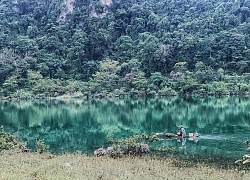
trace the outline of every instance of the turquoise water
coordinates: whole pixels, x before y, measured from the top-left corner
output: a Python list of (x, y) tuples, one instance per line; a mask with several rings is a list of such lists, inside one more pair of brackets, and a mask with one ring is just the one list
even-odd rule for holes
[(248, 153), (246, 146), (241, 143), (250, 138), (250, 131), (246, 125), (250, 123), (250, 99), (246, 97), (202, 98), (189, 98), (163, 98), (141, 99), (96, 99), (56, 100), (9, 101), (0, 101), (0, 125), (3, 125), (6, 131), (17, 134), (22, 140), (27, 141), (29, 147), (34, 149), (35, 139), (43, 139), (46, 144), (50, 146), (50, 151), (57, 153), (62, 152), (73, 152), (77, 150), (87, 153), (91, 153), (102, 145), (107, 146), (107, 136), (113, 134), (115, 138), (127, 137), (135, 134), (139, 134), (144, 132), (151, 134), (158, 132), (169, 132), (174, 133), (178, 130), (178, 126), (182, 124), (188, 133), (198, 131), (201, 135), (197, 141), (192, 139), (186, 139), (180, 142), (175, 139), (162, 139), (156, 146), (170, 146), (180, 150), (180, 153), (203, 156), (241, 157), (241, 155)]

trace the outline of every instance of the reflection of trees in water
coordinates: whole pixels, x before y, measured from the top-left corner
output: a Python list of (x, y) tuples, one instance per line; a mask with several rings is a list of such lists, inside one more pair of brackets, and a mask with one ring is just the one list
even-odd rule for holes
[(41, 139), (45, 140), (45, 143), (50, 146), (50, 150), (53, 152), (73, 152), (77, 150), (85, 152), (91, 152), (101, 145), (102, 143), (104, 146), (106, 135), (102, 132), (94, 131), (89, 131), (89, 129), (83, 128), (79, 126), (59, 128), (53, 129), (49, 128), (51, 127), (36, 126), (38, 127), (34, 127), (27, 129), (21, 129), (21, 137), (23, 140), (28, 142), (28, 146), (34, 149), (35, 141), (39, 139)]
[(145, 132), (149, 133), (166, 131), (174, 133), (178, 128), (178, 124), (183, 124), (187, 132), (192, 132), (196, 131), (207, 134), (218, 133), (233, 133), (239, 129), (244, 129), (245, 125), (243, 119), (250, 124), (249, 112), (250, 110), (250, 102), (248, 98), (231, 97), (217, 98), (195, 98), (191, 97), (179, 98), (176, 97), (172, 98), (124, 99), (86, 99), (71, 101), (46, 100), (28, 101), (0, 102), (0, 109), (1, 125), (8, 126), (4, 129), (14, 132), (19, 130), (24, 137), (32, 141), (36, 138), (42, 138), (53, 144), (57, 143), (68, 148), (73, 149), (79, 147), (84, 148), (102, 144), (106, 141), (106, 135), (114, 134), (114, 137), (118, 137)]

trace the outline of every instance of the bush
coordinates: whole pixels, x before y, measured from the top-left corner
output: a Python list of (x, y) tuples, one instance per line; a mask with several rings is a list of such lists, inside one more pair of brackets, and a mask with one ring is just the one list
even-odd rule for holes
[(42, 153), (44, 153), (48, 151), (49, 147), (49, 146), (45, 144), (44, 140), (36, 140), (36, 145), (35, 143), (36, 151), (41, 154)]
[(111, 145), (112, 145), (113, 153), (116, 154), (122, 153), (125, 154), (137, 154), (148, 153), (149, 151), (149, 145), (147, 145), (151, 142), (157, 141), (158, 139), (159, 138), (155, 135), (150, 136), (144, 133), (143, 133), (139, 135), (134, 135), (131, 137), (122, 139), (114, 140), (112, 135), (108, 137), (108, 140)]
[(13, 135), (9, 133), (5, 132), (3, 126), (1, 126), (0, 129), (0, 151), (14, 149), (18, 148), (19, 146), (23, 144), (18, 138)]

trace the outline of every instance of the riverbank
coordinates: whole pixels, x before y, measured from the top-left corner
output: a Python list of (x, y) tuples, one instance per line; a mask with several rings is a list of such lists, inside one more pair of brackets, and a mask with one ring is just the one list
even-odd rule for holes
[(31, 153), (1, 153), (0, 176), (0, 180), (53, 180), (67, 180), (71, 179), (74, 180), (95, 180), (108, 179), (112, 180), (135, 179), (139, 180), (141, 179), (145, 180), (160, 179), (196, 179), (207, 180), (205, 179), (214, 180), (232, 180), (243, 180), (250, 179), (250, 174), (245, 174), (242, 178), (240, 173), (233, 169), (226, 169), (207, 165), (201, 162), (194, 163), (196, 164), (183, 161), (178, 161), (174, 157), (158, 158), (151, 156), (143, 156), (139, 157), (135, 156), (129, 156), (118, 158), (88, 156), (80, 153), (66, 154), (59, 155)]

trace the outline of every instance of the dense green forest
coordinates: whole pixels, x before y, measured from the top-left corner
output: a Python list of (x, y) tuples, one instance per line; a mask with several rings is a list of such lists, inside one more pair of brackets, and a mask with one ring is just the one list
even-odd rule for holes
[(109, 0), (0, 0), (0, 96), (21, 98), (32, 97), (51, 97), (78, 92), (82, 92), (84, 96), (101, 95), (125, 95), (134, 96), (191, 94), (198, 95), (218, 95), (249, 94), (250, 87), (250, 0)]

